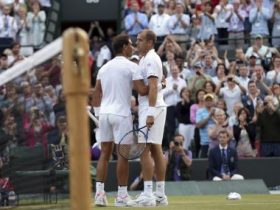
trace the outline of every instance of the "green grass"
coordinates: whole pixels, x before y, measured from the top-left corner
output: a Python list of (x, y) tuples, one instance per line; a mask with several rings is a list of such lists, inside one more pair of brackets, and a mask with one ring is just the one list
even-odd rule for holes
[[(242, 195), (242, 200), (227, 200), (225, 195), (218, 195), (214, 196), (212, 195), (210, 196), (169, 196), (169, 205), (164, 207), (154, 207), (154, 209), (182, 210), (280, 210), (280, 195)], [(69, 200), (65, 199), (63, 200), (59, 200), (58, 204), (52, 205), (44, 205), (40, 204), (34, 205), (26, 204), (22, 206), (19, 206), (13, 209), (26, 210), (48, 209), (55, 210), (69, 209)], [(109, 200), (109, 205), (106, 209), (112, 210), (121, 209), (114, 207), (113, 199), (110, 195)], [(136, 208), (125, 207), (124, 210), (132, 210)], [(103, 208), (93, 207), (93, 209), (101, 209)], [(152, 209), (151, 207), (147, 209)]]

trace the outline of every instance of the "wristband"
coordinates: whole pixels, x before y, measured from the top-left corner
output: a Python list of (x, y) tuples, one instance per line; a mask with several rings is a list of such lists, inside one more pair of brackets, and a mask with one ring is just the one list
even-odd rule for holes
[(100, 107), (94, 107), (93, 110), (94, 108), (94, 113), (97, 118), (99, 116), (100, 108)]
[(156, 111), (156, 107), (153, 107), (149, 106), (148, 109), (147, 116), (155, 116)]

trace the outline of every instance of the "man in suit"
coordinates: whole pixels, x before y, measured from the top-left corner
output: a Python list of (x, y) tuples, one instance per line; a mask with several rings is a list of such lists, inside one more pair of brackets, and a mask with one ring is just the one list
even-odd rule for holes
[(210, 150), (208, 160), (208, 174), (210, 179), (214, 181), (229, 180), (242, 180), (245, 178), (241, 175), (237, 174), (238, 169), (237, 164), (238, 166), (238, 162), (237, 153), (235, 149), (229, 147), (229, 134), (227, 130), (223, 129), (218, 132), (218, 135), (219, 145), (214, 148)]

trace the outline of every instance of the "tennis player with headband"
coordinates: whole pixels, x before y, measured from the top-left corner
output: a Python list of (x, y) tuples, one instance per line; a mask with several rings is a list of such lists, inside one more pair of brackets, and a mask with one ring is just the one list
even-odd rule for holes
[[(108, 164), (115, 142), (117, 145), (124, 134), (132, 130), (132, 117), (130, 107), (130, 102), (132, 94), (132, 88), (134, 87), (139, 94), (148, 94), (148, 86), (145, 86), (142, 79), (141, 72), (138, 65), (128, 60), (132, 56), (133, 48), (130, 38), (126, 35), (118, 35), (113, 41), (113, 50), (115, 51), (116, 57), (104, 65), (98, 72), (96, 84), (93, 94), (94, 100), (93, 105), (95, 108), (95, 114), (99, 116), (100, 139), (101, 143), (101, 154), (97, 165), (96, 186), (95, 205), (100, 206), (107, 206), (107, 200), (104, 188), (104, 182), (106, 181)], [(128, 160), (118, 154), (117, 172), (118, 188), (118, 194), (115, 201), (115, 206), (126, 206), (127, 202), (131, 199), (127, 192), (128, 172)]]
[[(144, 181), (144, 190), (137, 199), (128, 202), (128, 206), (144, 206), (169, 205), (165, 193), (165, 178), (166, 164), (162, 149), (162, 143), (166, 113), (166, 105), (163, 99), (162, 89), (159, 88), (163, 77), (162, 64), (161, 59), (154, 50), (154, 46), (156, 42), (156, 36), (153, 31), (145, 29), (137, 35), (137, 48), (139, 53), (142, 57), (139, 63), (144, 79), (145, 84), (149, 86), (149, 92), (147, 96), (139, 96), (139, 127), (147, 125), (149, 129), (147, 143), (146, 147), (140, 158)], [(153, 195), (153, 186), (152, 179), (154, 171), (156, 176), (156, 190)], [(151, 154), (154, 161), (154, 166), (149, 155)]]

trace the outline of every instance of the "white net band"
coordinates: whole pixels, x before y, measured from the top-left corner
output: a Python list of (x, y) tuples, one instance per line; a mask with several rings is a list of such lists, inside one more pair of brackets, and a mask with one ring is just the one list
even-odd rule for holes
[(62, 49), (62, 38), (59, 38), (47, 45), (43, 48), (36, 52), (31, 56), (16, 64), (1, 74), (0, 75), (0, 86), (1, 86), (26, 72), (39, 65), (51, 58), (60, 53)]

